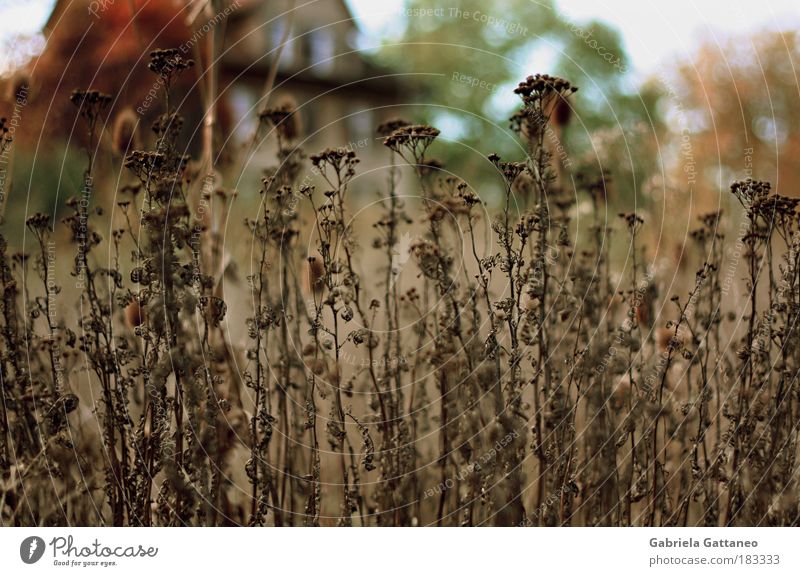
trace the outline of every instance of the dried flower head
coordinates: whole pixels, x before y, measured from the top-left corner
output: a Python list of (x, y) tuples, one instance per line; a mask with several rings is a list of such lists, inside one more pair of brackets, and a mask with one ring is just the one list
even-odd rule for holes
[(745, 180), (735, 181), (731, 184), (731, 191), (745, 208), (749, 210), (754, 203), (761, 201), (771, 194), (771, 184), (768, 182), (753, 180), (749, 178)]
[(628, 213), (620, 213), (618, 216), (624, 220), (626, 225), (631, 233), (635, 233), (640, 228), (644, 221), (638, 214), (634, 212)]
[(428, 125), (409, 125), (397, 129), (384, 139), (384, 144), (392, 150), (415, 164), (423, 164), (425, 153), (429, 147), (440, 134), (440, 130)]
[(175, 77), (179, 75), (184, 71), (194, 66), (194, 60), (184, 58), (180, 50), (172, 47), (167, 49), (157, 49), (150, 52), (150, 62), (147, 64), (149, 69), (160, 76), (168, 83)]
[(40, 213), (35, 213), (26, 220), (26, 225), (30, 230), (36, 234), (40, 234), (48, 229), (50, 222), (50, 218), (46, 214)]
[(572, 109), (566, 99), (578, 90), (566, 80), (544, 74), (537, 74), (528, 77), (514, 89), (514, 93), (520, 95), (523, 101), (524, 108), (513, 115), (510, 119), (510, 129), (529, 139), (539, 137), (543, 134), (547, 125), (552, 121), (559, 125), (567, 124)]
[(4, 152), (10, 145), (13, 141), (13, 137), (10, 133), (10, 129), (7, 118), (4, 117), (0, 117), (0, 153)]
[(524, 162), (505, 162), (501, 161), (500, 156), (495, 153), (491, 153), (487, 158), (496, 166), (503, 176), (509, 186), (511, 186), (516, 180), (519, 175), (526, 171), (527, 167)]
[(525, 103), (529, 104), (535, 101), (549, 101), (556, 97), (565, 98), (578, 90), (577, 87), (573, 87), (570, 82), (564, 79), (546, 74), (537, 74), (529, 76), (514, 89), (514, 93), (520, 95)]
[(74, 90), (71, 95), (70, 100), (79, 110), (79, 114), (92, 124), (108, 106), (113, 99), (110, 95), (94, 90)]
[(286, 140), (293, 140), (299, 137), (302, 132), (302, 127), (301, 118), (297, 108), (296, 102), (288, 97), (274, 107), (267, 108), (259, 114), (259, 118), (263, 121), (267, 121), (275, 128), (278, 136)]

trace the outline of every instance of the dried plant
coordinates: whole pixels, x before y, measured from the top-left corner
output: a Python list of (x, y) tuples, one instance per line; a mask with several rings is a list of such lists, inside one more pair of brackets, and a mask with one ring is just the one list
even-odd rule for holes
[[(245, 219), (249, 273), (239, 293), (222, 285), (237, 267), (220, 231), (232, 214), (238, 193), (221, 187), (225, 167), (198, 169), (181, 145), (183, 119), (169, 99), (175, 77), (195, 64), (173, 49), (152, 51), (149, 67), (158, 77), (166, 105), (147, 138), (129, 111), (118, 114), (111, 143), (129, 178), (115, 207), (104, 206), (95, 156), (112, 97), (90, 89), (72, 94), (89, 141), (85, 178), (62, 223), (69, 234), (78, 316), (60, 313), (66, 279), (57, 275), (54, 222), (50, 216), (36, 213), (25, 221), (33, 252), (14, 253), (0, 236), (0, 340), (3, 402), (0, 406), (0, 520), (7, 525), (368, 525), (559, 526), (792, 525), (800, 518), (797, 477), (800, 346), (800, 235), (797, 200), (774, 193), (766, 182), (733, 182), (732, 194), (742, 205), (746, 309), (740, 316), (728, 295), (737, 264), (725, 255), (727, 218), (720, 212), (703, 215), (691, 236), (696, 274), (676, 282), (648, 260), (647, 225), (642, 212), (624, 212), (614, 224), (604, 221), (607, 176), (584, 169), (572, 175), (583, 199), (565, 191), (547, 144), (553, 116), (577, 89), (565, 80), (545, 75), (528, 76), (515, 90), (523, 106), (510, 120), (528, 155), (515, 160), (486, 156), (502, 192), (496, 214), (489, 214), (487, 195), (450, 174), (429, 153), (441, 144), (437, 128), (392, 119), (377, 128), (389, 158), (382, 208), (354, 219), (351, 199), (360, 158), (350, 148), (332, 148), (307, 156), (299, 146), (302, 124), (293, 101), (260, 109), (257, 134), (275, 142), (275, 164), (264, 168), (258, 209)], [(593, 209), (589, 226), (576, 221), (576, 203), (585, 200)], [(116, 213), (107, 239), (99, 233), (110, 208)], [(371, 219), (371, 243), (365, 248), (363, 218)], [(205, 139), (204, 160), (211, 162), (213, 134)], [(0, 119), (1, 146), (11, 145)], [(241, 324), (246, 344), (232, 337)]]

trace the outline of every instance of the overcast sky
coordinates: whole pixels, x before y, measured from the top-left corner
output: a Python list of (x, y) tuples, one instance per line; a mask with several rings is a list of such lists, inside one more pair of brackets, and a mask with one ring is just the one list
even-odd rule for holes
[[(749, 32), (761, 29), (797, 29), (800, 24), (800, 0), (557, 0), (558, 8), (578, 24), (593, 19), (603, 20), (619, 29), (635, 70), (643, 74), (654, 72), (659, 64), (689, 54), (699, 38), (714, 38), (732, 33)], [(404, 0), (347, 0), (369, 41), (378, 42), (383, 38), (397, 35), (400, 29), (399, 23)], [(40, 30), (50, 11), (54, 0), (0, 0), (0, 49), (4, 41), (15, 34), (33, 33)], [(0, 50), (0, 72), (7, 67), (5, 50)], [(431, 2), (431, 7), (446, 6), (438, 2)], [(490, 14), (491, 4), (487, 2), (486, 14)]]
[[(559, 10), (578, 24), (597, 19), (610, 24), (620, 31), (634, 68), (643, 75), (655, 71), (659, 64), (677, 57), (688, 57), (699, 38), (718, 38), (733, 33), (743, 33), (766, 29), (788, 30), (800, 26), (800, 0), (556, 0)], [(396, 34), (398, 30), (398, 15), (404, 4), (404, 0), (348, 0), (364, 30), (378, 38), (384, 35)], [(487, 2), (486, 14), (491, 14), (491, 4)], [(447, 3), (431, 2), (433, 8)]]

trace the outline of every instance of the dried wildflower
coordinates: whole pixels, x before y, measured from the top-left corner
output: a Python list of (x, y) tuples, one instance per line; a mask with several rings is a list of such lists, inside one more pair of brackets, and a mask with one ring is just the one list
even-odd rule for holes
[(168, 84), (174, 76), (175, 77), (179, 75), (186, 70), (194, 66), (194, 60), (184, 58), (180, 50), (175, 48), (157, 49), (150, 52), (150, 61), (147, 66), (151, 71), (162, 77)]
[(360, 161), (356, 156), (354, 151), (344, 148), (329, 148), (317, 154), (314, 154), (309, 157), (313, 166), (317, 167), (330, 184), (338, 188), (340, 185), (350, 181), (355, 176), (355, 167)]
[(720, 223), (723, 213), (720, 209), (709, 213), (701, 214), (698, 218), (702, 225), (709, 229), (716, 230), (720, 225)]
[(140, 151), (136, 150), (129, 153), (126, 157), (125, 162), (125, 166), (136, 173), (149, 174), (155, 170), (161, 169), (164, 165), (166, 160), (166, 156), (160, 152)]
[(566, 99), (577, 90), (567, 80), (547, 75), (536, 74), (528, 77), (515, 88), (514, 93), (522, 97), (524, 108), (510, 117), (510, 128), (527, 139), (534, 140), (542, 137), (548, 124), (554, 120), (559, 125), (567, 123), (570, 107)]
[(644, 222), (643, 218), (634, 212), (629, 213), (619, 213), (618, 216), (624, 220), (630, 232), (634, 232), (638, 231), (638, 230)]
[(742, 181), (734, 181), (731, 185), (731, 191), (745, 208), (749, 209), (755, 204), (767, 198), (772, 192), (770, 182), (756, 181), (749, 178)]
[(753, 214), (759, 216), (768, 222), (772, 221), (778, 224), (792, 222), (796, 216), (797, 208), (800, 200), (783, 196), (776, 194), (753, 200), (750, 209)]
[[(624, 264), (609, 249), (603, 221), (608, 177), (588, 168), (577, 173), (578, 188), (589, 194), (596, 219), (584, 228), (572, 195), (557, 185), (543, 139), (528, 139), (528, 162), (505, 162), (495, 153), (488, 157), (505, 181), (505, 204), (477, 231), (479, 195), (454, 177), (419, 178), (425, 212), (418, 218), (405, 214), (393, 161), (386, 206), (371, 230), (383, 262), (361, 247), (344, 196), (358, 160), (348, 148), (328, 149), (310, 158), (327, 183), (319, 192), (298, 179), (305, 156), (280, 144), (276, 161), (293, 167), (266, 170), (258, 212), (245, 219), (253, 250), (248, 286), (252, 300), (230, 307), (221, 297), (231, 260), (217, 229), (229, 214), (201, 215), (189, 198), (226, 208), (236, 195), (213, 177), (192, 197), (194, 172), (176, 142), (182, 119), (169, 106), (154, 124), (156, 151), (130, 150), (136, 137), (119, 115), (112, 142), (141, 182), (122, 189), (123, 224), (112, 222), (107, 255), (90, 253), (103, 240), (93, 224), (103, 210), (88, 207), (83, 195), (66, 200), (71, 212), (63, 221), (81, 249), (72, 251), (80, 301), (74, 312), (59, 319), (61, 293), (49, 255), (51, 219), (36, 213), (25, 221), (39, 247), (30, 256), (11, 252), (0, 234), (0, 337), (4, 401), (0, 407), (0, 466), (25, 472), (25, 497), (41, 508), (22, 507), (13, 481), (8, 487), (0, 522), (21, 525), (102, 518), (116, 525), (319, 524), (321, 512), (338, 508), (340, 524), (415, 525), (422, 524), (567, 525), (793, 524), (798, 516), (791, 480), (795, 468), (798, 352), (800, 226), (797, 200), (774, 193), (768, 183), (742, 180), (731, 187), (746, 211), (739, 273), (746, 273), (745, 300), (733, 303), (720, 272), (726, 254), (721, 213), (701, 215), (693, 255), (702, 259), (687, 299), (676, 269), (642, 262), (642, 214), (620, 213), (631, 246)], [(512, 121), (527, 136), (543, 136), (547, 123), (561, 124), (572, 88), (564, 81), (538, 75), (517, 88), (527, 105)], [(405, 154), (422, 176), (442, 168), (425, 153), (439, 132), (395, 120), (378, 127), (392, 153)], [(93, 508), (74, 498), (63, 519), (50, 497), (73, 490), (78, 473), (106, 501)], [(100, 434), (86, 433), (74, 380), (76, 368), (89, 377), (87, 397)], [(279, 143), (292, 138), (293, 106), (278, 105), (261, 116), (277, 127)], [(227, 338), (242, 309), (251, 309), (243, 325), (248, 337), (243, 348)], [(75, 99), (97, 119), (107, 99), (86, 94)], [(154, 58), (155, 71), (173, 77), (175, 52)], [(400, 264), (417, 277), (410, 288), (395, 283)], [(294, 204), (304, 198), (314, 216), (305, 223)], [(334, 454), (322, 455), (319, 442), (326, 429)], [(536, 487), (530, 491), (523, 470), (536, 470)], [(341, 401), (358, 398), (359, 418)], [(8, 143), (9, 125), (0, 120), (0, 136)], [(233, 483), (240, 476), (250, 485), (245, 491)], [(340, 488), (325, 491), (323, 480)]]
[(466, 206), (468, 211), (472, 209), (476, 205), (481, 204), (480, 198), (471, 190), (465, 188), (459, 192), (459, 195)]
[(374, 458), (374, 451), (375, 453), (374, 443), (371, 437), (368, 427), (361, 422), (352, 415), (352, 410), (348, 410), (347, 414), (355, 423), (362, 437), (363, 444), (362, 449), (362, 463), (366, 471), (371, 471), (375, 469)]
[(547, 100), (556, 96), (563, 98), (572, 94), (579, 89), (571, 85), (569, 81), (546, 74), (536, 74), (529, 76), (514, 89), (514, 93), (520, 95), (526, 103), (536, 100)]
[(93, 124), (112, 101), (112, 96), (95, 90), (74, 90), (71, 95), (70, 100), (79, 110), (79, 114)]
[(13, 141), (13, 137), (10, 133), (9, 135), (10, 129), (7, 118), (3, 117), (0, 117), (0, 152), (3, 152)]
[(40, 213), (35, 213), (26, 220), (26, 225), (34, 234), (39, 235), (49, 230), (50, 222), (50, 218), (46, 214)]
[(288, 141), (294, 140), (300, 136), (302, 132), (301, 119), (296, 104), (293, 100), (287, 99), (274, 107), (268, 108), (259, 113), (259, 118), (263, 121), (268, 121), (276, 130), (278, 136)]
[(508, 186), (513, 185), (519, 175), (526, 171), (528, 166), (523, 162), (502, 162), (500, 156), (495, 153), (491, 153), (487, 158), (496, 166), (503, 176)]
[(447, 196), (436, 200), (428, 207), (428, 219), (433, 222), (438, 222), (448, 217), (453, 218), (459, 215), (464, 215), (469, 214), (469, 208), (461, 198), (453, 196)]
[(63, 429), (67, 426), (67, 415), (76, 410), (79, 404), (79, 399), (75, 394), (69, 393), (61, 396), (54, 401), (47, 411), (46, 417), (48, 424), (48, 430), (52, 435)]
[(413, 162), (419, 165), (424, 163), (425, 153), (430, 146), (441, 132), (437, 129), (428, 125), (409, 125), (397, 129), (384, 139), (384, 145), (388, 147), (408, 160)]
[(351, 338), (353, 342), (356, 346), (363, 344), (367, 338), (367, 334), (366, 330), (361, 329), (353, 332)]

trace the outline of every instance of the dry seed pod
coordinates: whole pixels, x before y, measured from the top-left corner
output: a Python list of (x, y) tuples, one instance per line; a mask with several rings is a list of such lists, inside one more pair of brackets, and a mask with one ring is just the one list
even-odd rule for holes
[(308, 291), (318, 297), (322, 295), (324, 288), (324, 277), (325, 273), (323, 263), (317, 258), (312, 256), (307, 259), (306, 272), (306, 287)]
[(115, 153), (121, 156), (126, 155), (129, 151), (141, 148), (139, 140), (138, 127), (139, 118), (131, 108), (124, 108), (117, 116), (114, 122), (112, 133), (112, 146)]
[(138, 301), (132, 300), (125, 309), (125, 320), (129, 328), (136, 328), (144, 323), (144, 311)]

